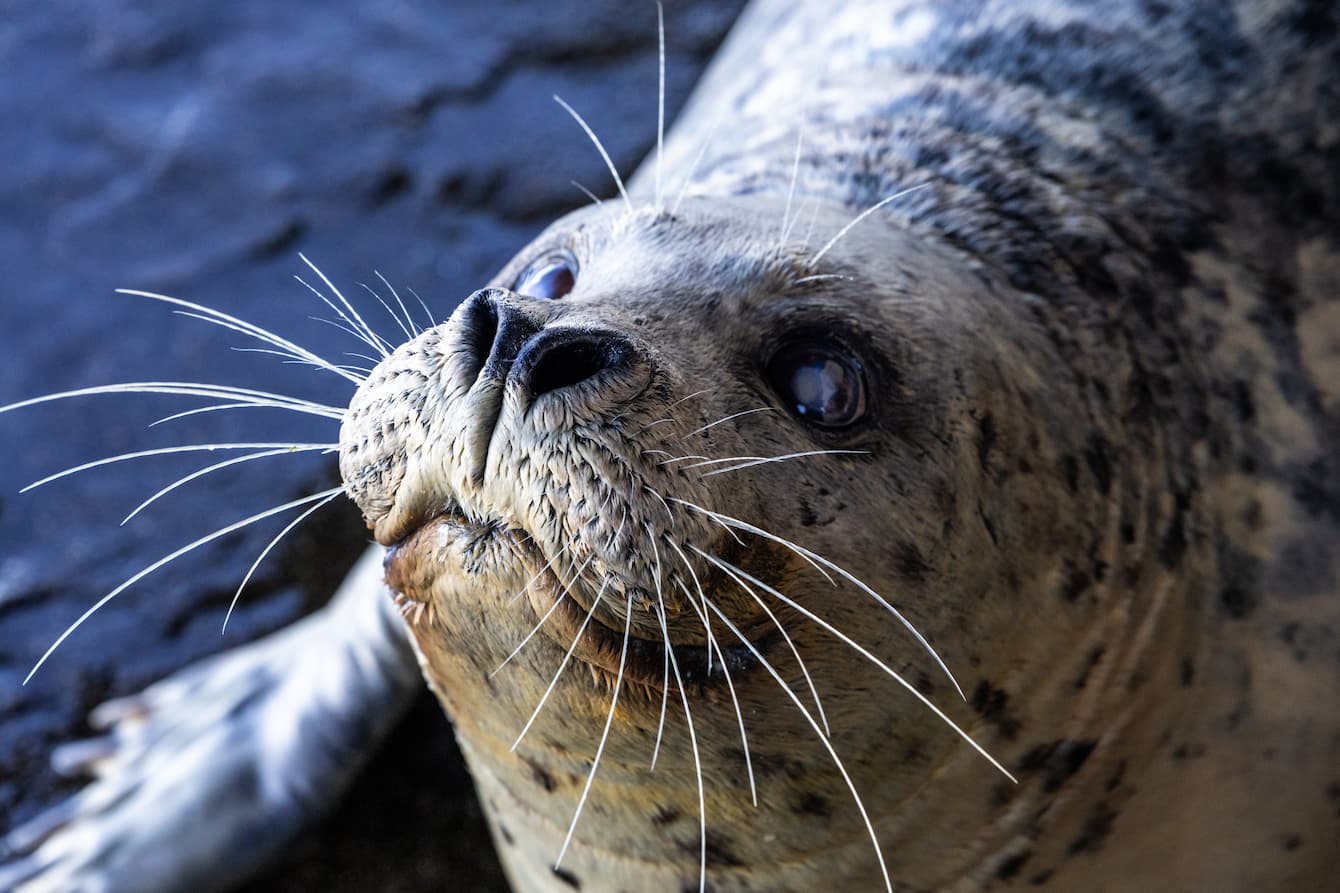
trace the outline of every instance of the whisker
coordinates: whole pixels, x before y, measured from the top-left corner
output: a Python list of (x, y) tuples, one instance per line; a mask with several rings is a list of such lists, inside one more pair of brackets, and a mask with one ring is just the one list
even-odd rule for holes
[(705, 796), (701, 762), (694, 724), (692, 718), (687, 692), (673, 650), (663, 606), (658, 604), (655, 608), (666, 646), (666, 651), (681, 697), (689, 732), (697, 779), (700, 816), (700, 878), (699, 893), (706, 893), (707, 835), (705, 807)]
[[(557, 609), (564, 599), (569, 597), (571, 588), (590, 563), (594, 555), (592, 555), (576, 570), (568, 584), (563, 586), (563, 591), (532, 629), (505, 659), (488, 675), (490, 679), (510, 663), (538, 633), (544, 624)], [(524, 587), (520, 592), (524, 593)]]
[(796, 138), (793, 166), (781, 228), (778, 249), (784, 248), (790, 227), (789, 226), (790, 212), (797, 182), (803, 135), (803, 129), (798, 128)]
[[(668, 700), (670, 667), (669, 660), (669, 653), (672, 645), (667, 638), (664, 644), (665, 654), (664, 658), (662, 702), (656, 740), (654, 746), (650, 769), (655, 770), (664, 731)], [(648, 541), (651, 545), (653, 551), (655, 566), (653, 578), (659, 610), (664, 611), (664, 602), (662, 588), (662, 567), (658, 549), (656, 548), (655, 537), (651, 535), (651, 530), (648, 526)]]
[[(166, 295), (134, 289), (117, 289), (116, 293), (129, 296), (140, 297), (185, 308), (194, 312), (180, 311), (175, 312), (241, 333), (294, 353), (319, 365), (331, 365), (314, 353), (262, 327), (205, 305)], [(352, 379), (347, 373), (344, 377)]]
[[(742, 712), (724, 653), (719, 644), (711, 632), (710, 617), (693, 603), (690, 596), (689, 604), (700, 618), (708, 632), (709, 651), (715, 648), (727, 683), (727, 686), (737, 717), (744, 754), (752, 804), (754, 808), (758, 806), (757, 790), (752, 765), (752, 760)], [(676, 580), (687, 596), (689, 594), (680, 581)]]
[(581, 115), (559, 96), (555, 94), (552, 98), (568, 112), (583, 130), (595, 146), (613, 177), (629, 213), (633, 212), (633, 206), (621, 177), (602, 143)]
[(250, 461), (255, 459), (314, 451), (322, 448), (326, 452), (335, 452), (338, 448), (333, 445), (326, 447), (311, 445), (302, 446), (297, 445), (253, 453), (212, 464), (185, 476), (158, 491), (142, 502), (119, 523), (123, 526), (150, 505), (170, 492), (189, 482), (221, 469)]
[[(801, 655), (784, 626), (759, 595), (730, 569), (722, 564), (716, 564), (729, 576), (749, 595), (772, 622), (783, 638), (801, 670), (814, 701), (826, 735), (831, 736), (831, 730), (816, 686)], [(690, 547), (707, 560), (717, 563), (716, 559), (695, 546)]]
[(855, 650), (909, 692), (995, 768), (1011, 781), (1017, 783), (1017, 779), (966, 732), (914, 686), (871, 652), (842, 632), (830, 623), (789, 597), (738, 567), (723, 560), (704, 554), (704, 558), (720, 567), (733, 577), (737, 574), (784, 603), (824, 629)]
[(287, 396), (244, 388), (188, 382), (130, 382), (89, 387), (39, 396), (0, 407), (0, 414), (53, 401), (84, 396), (126, 393), (147, 393), (222, 398), (241, 401), (252, 405), (285, 408), (299, 413), (316, 415), (342, 420), (345, 413), (343, 409)]
[(802, 556), (821, 563), (843, 577), (874, 598), (890, 612), (917, 640), (934, 659), (959, 693), (961, 698), (966, 701), (966, 696), (950, 670), (927, 640), (903, 614), (882, 596), (845, 569), (820, 555), (747, 523), (694, 506), (694, 509), (714, 515), (728, 524), (774, 541), (788, 548)]
[(130, 586), (179, 557), (205, 544), (271, 516), (343, 492), (340, 486), (319, 493), (304, 497), (264, 511), (228, 525), (202, 537), (158, 560), (126, 580), (96, 602), (67, 627), (38, 660), (21, 683), (26, 685), (62, 643), (102, 607)]
[(791, 218), (790, 222), (786, 227), (782, 237), (780, 249), (784, 249), (787, 244), (790, 240), (792, 233), (806, 209), (816, 204), (814, 196), (808, 196), (797, 209), (795, 216)]
[(598, 206), (603, 206), (603, 201), (584, 185), (574, 179), (568, 181), (586, 196), (594, 204)]
[(667, 411), (671, 410), (688, 401), (695, 398), (709, 393), (711, 389), (701, 389), (678, 399), (667, 407)]
[[(672, 501), (678, 502), (711, 518), (728, 531), (731, 531), (737, 542), (744, 546), (743, 542), (739, 536), (733, 532), (732, 527), (748, 530), (744, 522), (715, 513), (693, 503), (671, 496)], [(760, 531), (759, 534), (789, 549), (806, 561), (833, 586), (837, 585), (834, 579), (818, 561), (801, 551), (797, 545), (787, 540), (765, 531)], [(739, 521), (733, 525), (731, 521)]]
[(249, 568), (238, 587), (230, 603), (221, 627), (221, 636), (226, 634), (227, 625), (245, 587), (263, 560), (284, 537), (307, 518), (342, 494), (344, 490), (340, 488), (303, 512), (283, 528), (267, 545), (260, 553)]
[(684, 435), (681, 440), (704, 432), (718, 425), (737, 418), (757, 413), (775, 411), (774, 407), (767, 407), (765, 406), (735, 413), (716, 420)]
[(430, 309), (422, 297), (412, 288), (406, 289), (416, 300), (420, 305), (429, 321), (431, 327), (435, 327), (437, 323)]
[(284, 359), (285, 364), (299, 364), (325, 371), (337, 372), (344, 371), (350, 373), (359, 384), (366, 380), (366, 376), (373, 370), (367, 368), (346, 364), (337, 364), (326, 362), (315, 362), (301, 357), (295, 356), (285, 351), (273, 349), (232, 347), (232, 351), (264, 354), (278, 356)]
[(886, 887), (887, 893), (893, 893), (893, 887), (874, 826), (852, 779), (828, 737), (824, 735), (819, 726), (797, 696), (751, 641), (743, 634), (715, 604), (709, 601), (708, 605), (756, 658), (761, 666), (768, 672), (792, 701), (814, 731), (847, 784), (871, 839)]
[(627, 606), (625, 627), (618, 672), (604, 729), (574, 815), (559, 853), (553, 867), (558, 870), (569, 846), (586, 802), (600, 763), (614, 718), (623, 680), (631, 631), (631, 616), (634, 609), (631, 594), (627, 599)]
[[(703, 601), (703, 609), (705, 614), (707, 597), (693, 567), (687, 557), (674, 540), (667, 540), (667, 542), (678, 554), (689, 573), (694, 585)], [(706, 669), (709, 676), (712, 669), (711, 651), (710, 647), (707, 651)], [(710, 644), (712, 638), (712, 632), (709, 625), (707, 629), (707, 636)], [(692, 595), (686, 592), (690, 602), (692, 602)]]
[(658, 103), (657, 126), (657, 142), (655, 166), (655, 203), (658, 210), (662, 209), (662, 170), (664, 146), (665, 101), (666, 85), (666, 55), (664, 13), (662, 1), (657, 0), (658, 46)]
[(415, 323), (406, 306), (393, 284), (382, 274), (378, 271), (374, 270), (374, 274), (389, 290), (400, 309), (405, 321), (414, 337), (422, 332)]
[(858, 224), (873, 213), (893, 201), (910, 193), (929, 186), (928, 182), (899, 191), (883, 199), (860, 213), (840, 230), (814, 255), (809, 260), (807, 266), (812, 268), (829, 250)]
[(385, 309), (387, 313), (392, 319), (405, 337), (406, 341), (412, 340), (414, 336), (410, 330), (412, 322), (407, 325), (406, 321), (397, 315), (386, 300), (367, 284), (359, 281), (357, 284), (366, 291)]
[(676, 215), (680, 206), (688, 191), (689, 186), (693, 183), (696, 172), (720, 125), (724, 113), (718, 113), (710, 127), (696, 154), (694, 159), (685, 175), (671, 210), (671, 216)]
[(602, 578), (602, 583), (596, 596), (592, 601), (585, 617), (564, 656), (549, 685), (526, 723), (509, 749), (515, 751), (537, 718), (555, 687), (563, 671), (569, 663), (577, 645), (590, 623), (598, 606), (609, 581), (609, 576)]
[[(513, 603), (519, 598), (547, 571), (553, 568), (554, 562), (568, 550), (569, 545), (565, 545), (554, 556), (550, 558), (542, 568), (515, 593), (508, 600), (509, 603)], [(560, 578), (560, 585), (563, 583)], [(528, 533), (526, 538), (530, 538)]]
[[(701, 477), (708, 477), (769, 463), (778, 463), (800, 458), (829, 455), (867, 455), (869, 451), (861, 450), (813, 450), (768, 457), (745, 457), (748, 461), (743, 461), (738, 464), (704, 473)], [(694, 468), (729, 460), (709, 460), (694, 465), (686, 466), (686, 468)]]
[(339, 301), (352, 317), (352, 321), (375, 342), (380, 342), (385, 346), (390, 347), (389, 343), (368, 326), (353, 306), (327, 276), (303, 253), (299, 252), (299, 257), (305, 265), (309, 267), (321, 280), (330, 291)]
[[(383, 358), (389, 355), (388, 344), (380, 340), (376, 341), (371, 340), (351, 325), (342, 321), (311, 315), (308, 319), (330, 326), (355, 338), (361, 343), (366, 344), (381, 354)], [(319, 297), (326, 300), (318, 291), (299, 277), (295, 277), (301, 283)], [(338, 312), (338, 308), (333, 308)]]
[(289, 451), (306, 450), (329, 450), (338, 449), (338, 444), (290, 444), (271, 442), (260, 443), (230, 443), (182, 445), (131, 452), (102, 458), (71, 467), (33, 482), (22, 488), (19, 492), (24, 493), (54, 481), (87, 470), (128, 460), (147, 457), (190, 452), (243, 449)]
[(850, 281), (856, 281), (854, 277), (843, 274), (818, 274), (806, 276), (793, 280), (791, 284), (796, 285), (807, 283), (834, 279)]

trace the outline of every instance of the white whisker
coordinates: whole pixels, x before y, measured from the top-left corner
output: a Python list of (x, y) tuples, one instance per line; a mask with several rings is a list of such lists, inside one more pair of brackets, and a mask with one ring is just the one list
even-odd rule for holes
[(555, 687), (563, 671), (569, 663), (577, 645), (593, 617), (602, 596), (608, 585), (609, 578), (607, 575), (603, 580), (596, 596), (593, 600), (582, 623), (576, 633), (549, 685), (526, 723), (509, 749), (515, 751), (537, 718)]
[(342, 488), (337, 487), (277, 506), (221, 528), (181, 548), (158, 560), (126, 580), (96, 602), (67, 627), (38, 660), (23, 680), (23, 685), (27, 684), (61, 644), (103, 606), (130, 586), (179, 557), (205, 544), (271, 516), (342, 492)]
[(690, 546), (695, 552), (716, 564), (744, 590), (764, 612), (776, 627), (789, 648), (799, 667), (813, 698), (826, 735), (831, 736), (831, 730), (816, 686), (806, 664), (784, 626), (763, 600), (740, 578), (732, 571), (733, 565), (728, 566), (694, 546)]
[[(574, 573), (571, 580), (564, 586), (560, 580), (563, 590), (550, 607), (517, 646), (513, 650), (489, 675), (490, 679), (494, 677), (516, 657), (541, 629), (550, 616), (554, 613), (565, 598), (569, 597), (571, 588), (590, 563), (594, 555), (588, 557)], [(525, 592), (524, 588), (517, 595)]]
[(663, 4), (657, 0), (658, 46), (658, 103), (657, 126), (657, 143), (655, 165), (655, 205), (658, 210), (662, 210), (662, 171), (664, 148), (665, 102), (666, 84), (666, 54), (664, 13)]
[(629, 642), (631, 635), (631, 617), (633, 610), (632, 597), (628, 595), (625, 627), (618, 671), (605, 726), (575, 812), (568, 829), (567, 834), (554, 864), (555, 869), (559, 868), (571, 841), (597, 772), (614, 718), (623, 679)]
[(708, 605), (735, 634), (789, 697), (815, 732), (821, 743), (828, 752), (835, 766), (843, 777), (853, 797), (871, 839), (886, 887), (887, 893), (893, 893), (893, 887), (874, 826), (852, 779), (831, 742), (796, 695), (772, 666), (758, 650), (715, 604), (709, 601)]
[(311, 445), (294, 445), (248, 454), (209, 465), (179, 479), (158, 491), (142, 502), (119, 523), (123, 526), (155, 501), (183, 485), (218, 470), (262, 458), (323, 450), (328, 453), (337, 451), (338, 447), (334, 445), (327, 446)]
[[(329, 368), (330, 364), (314, 353), (262, 327), (205, 305), (157, 293), (131, 289), (117, 289), (116, 293), (129, 296), (140, 297), (189, 309), (175, 312), (232, 330), (257, 339)], [(332, 369), (357, 384), (352, 377)]]
[(396, 314), (387, 301), (366, 283), (358, 282), (357, 284), (371, 295), (385, 310), (405, 337), (406, 341), (412, 340), (414, 336), (411, 331), (412, 322), (408, 322)]
[(850, 572), (828, 559), (807, 549), (738, 519), (712, 512), (697, 506), (691, 506), (695, 510), (713, 515), (726, 523), (771, 540), (790, 549), (803, 557), (822, 564), (840, 575), (875, 599), (907, 629), (933, 658), (953, 684), (962, 699), (966, 701), (966, 696), (951, 671), (926, 639), (905, 616), (882, 596)]
[(559, 96), (555, 94), (552, 98), (568, 112), (579, 125), (594, 144), (614, 179), (628, 211), (633, 212), (633, 206), (621, 177), (602, 143), (581, 115)]
[(790, 228), (789, 224), (791, 207), (797, 183), (803, 136), (803, 129), (797, 129), (796, 143), (794, 155), (793, 166), (779, 238), (779, 250), (784, 247)]
[(127, 393), (146, 393), (209, 397), (242, 401), (254, 405), (289, 409), (295, 412), (322, 416), (342, 420), (345, 413), (343, 409), (286, 396), (244, 388), (188, 382), (130, 382), (90, 387), (44, 395), (0, 407), (0, 414), (48, 402), (84, 396)]
[[(708, 477), (735, 471), (764, 464), (777, 463), (801, 458), (830, 455), (866, 455), (869, 451), (859, 450), (813, 450), (768, 457), (740, 457), (746, 460), (734, 465), (704, 473), (701, 477)], [(694, 465), (686, 466), (686, 468), (694, 468), (729, 460), (709, 460)]]
[(727, 566), (728, 562), (700, 552), (704, 558), (720, 567), (733, 577), (737, 574), (784, 603), (824, 629), (855, 650), (909, 692), (995, 768), (1013, 782), (1017, 783), (1017, 779), (966, 732), (914, 686), (871, 652), (816, 614), (784, 594), (734, 565)]
[(409, 293), (413, 296), (420, 305), (424, 312), (430, 324), (430, 327), (435, 327), (437, 323), (430, 309), (422, 297), (412, 288), (408, 288)]
[(389, 343), (368, 326), (353, 306), (327, 276), (304, 254), (299, 251), (299, 257), (321, 280), (330, 291), (339, 301), (352, 317), (352, 322), (364, 332), (374, 344), (378, 342), (389, 348)]
[(658, 604), (656, 611), (666, 646), (666, 650), (681, 697), (689, 732), (697, 779), (700, 816), (700, 878), (699, 893), (706, 893), (706, 856), (707, 836), (705, 809), (705, 796), (701, 762), (694, 724), (692, 718), (688, 697), (673, 650), (670, 646), (670, 636), (663, 606)]
[(854, 277), (843, 274), (818, 274), (805, 276), (791, 281), (792, 286), (813, 282), (828, 280), (837, 280), (856, 281)]
[(22, 488), (19, 492), (24, 493), (46, 484), (83, 471), (124, 461), (147, 457), (190, 452), (211, 452), (217, 450), (277, 450), (281, 451), (316, 450), (327, 450), (338, 449), (338, 444), (290, 444), (271, 442), (237, 443), (196, 444), (157, 448), (116, 455), (95, 460), (71, 467), (33, 482)]
[(688, 192), (688, 188), (692, 184), (698, 168), (717, 131), (723, 117), (723, 113), (718, 113), (708, 131), (696, 154), (694, 159), (685, 175), (671, 211), (672, 216), (676, 215), (682, 201)]
[(408, 309), (394, 286), (385, 276), (378, 271), (374, 270), (374, 275), (388, 288), (397, 304), (405, 321), (414, 337), (421, 333), (421, 331), (414, 321)]
[[(690, 606), (699, 616), (708, 632), (708, 650), (715, 649), (725, 676), (729, 695), (736, 713), (743, 749), (752, 805), (758, 807), (757, 790), (752, 765), (752, 760), (742, 710), (736, 692), (725, 655), (711, 631), (710, 616), (704, 613), (706, 607), (700, 610), (693, 602), (690, 595), (689, 601)], [(685, 594), (689, 594), (680, 581), (676, 580)]]
[(592, 203), (598, 206), (603, 206), (603, 201), (583, 184), (573, 179), (568, 182), (582, 192)]
[(860, 213), (840, 230), (814, 255), (809, 260), (807, 266), (812, 267), (838, 242), (858, 224), (873, 213), (891, 202), (910, 193), (929, 186), (928, 182), (899, 191), (883, 199)]
[(220, 636), (226, 634), (227, 625), (245, 587), (263, 560), (285, 536), (307, 518), (342, 494), (342, 489), (337, 489), (328, 496), (306, 510), (285, 526), (266, 546), (259, 554), (244, 576), (233, 597), (226, 612), (221, 628)]
[(704, 432), (718, 425), (741, 417), (757, 413), (775, 411), (774, 407), (767, 407), (765, 406), (735, 413), (716, 420), (684, 435), (681, 440)]
[[(664, 731), (670, 682), (669, 678), (670, 674), (669, 655), (671, 644), (668, 639), (664, 643), (664, 659), (662, 695), (662, 702), (655, 744), (650, 768), (654, 772), (656, 765)], [(648, 527), (648, 540), (653, 550), (655, 571), (654, 569), (653, 580), (656, 592), (658, 609), (664, 611), (664, 603), (662, 585), (662, 567), (658, 549), (655, 544), (655, 538)]]

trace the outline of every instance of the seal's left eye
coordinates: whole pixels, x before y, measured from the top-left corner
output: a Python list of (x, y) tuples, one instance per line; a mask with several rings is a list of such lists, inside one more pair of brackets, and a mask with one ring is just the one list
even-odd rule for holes
[(513, 290), (519, 294), (530, 297), (547, 300), (559, 299), (570, 293), (575, 286), (577, 265), (574, 257), (568, 251), (557, 254), (549, 255), (530, 266), (519, 278)]
[(845, 427), (859, 420), (866, 413), (866, 385), (859, 362), (845, 351), (833, 345), (820, 342), (806, 341), (787, 345), (777, 352), (768, 364), (766, 371), (772, 387), (797, 416), (825, 428)]

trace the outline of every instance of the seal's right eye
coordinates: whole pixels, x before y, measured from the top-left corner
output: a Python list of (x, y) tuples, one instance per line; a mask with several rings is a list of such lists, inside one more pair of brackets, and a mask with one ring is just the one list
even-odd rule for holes
[(547, 255), (531, 265), (518, 279), (513, 290), (520, 295), (547, 300), (555, 300), (566, 296), (575, 287), (577, 264), (574, 256), (569, 252), (563, 252)]
[(850, 425), (862, 418), (866, 411), (866, 386), (860, 363), (851, 355), (835, 345), (813, 341), (803, 341), (784, 346), (771, 358), (766, 370), (771, 385), (793, 413), (807, 421), (826, 428), (838, 428)]

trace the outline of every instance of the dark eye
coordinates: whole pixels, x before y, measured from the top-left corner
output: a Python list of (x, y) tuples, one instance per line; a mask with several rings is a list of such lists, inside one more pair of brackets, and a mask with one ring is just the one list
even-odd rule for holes
[(520, 276), (514, 289), (518, 294), (539, 299), (552, 300), (561, 298), (571, 292), (575, 285), (577, 264), (575, 259), (568, 251), (556, 254), (548, 255), (532, 265)]
[(840, 347), (826, 343), (805, 341), (784, 346), (769, 362), (766, 371), (771, 385), (792, 411), (805, 420), (826, 427), (836, 428), (853, 424), (866, 413), (866, 385), (859, 362)]

